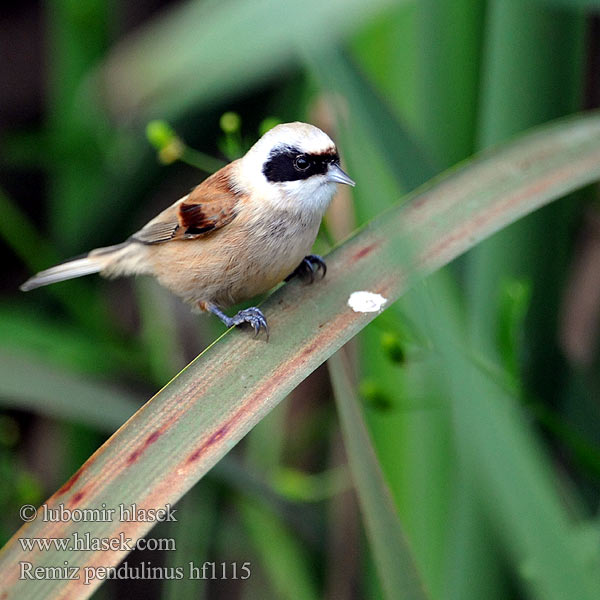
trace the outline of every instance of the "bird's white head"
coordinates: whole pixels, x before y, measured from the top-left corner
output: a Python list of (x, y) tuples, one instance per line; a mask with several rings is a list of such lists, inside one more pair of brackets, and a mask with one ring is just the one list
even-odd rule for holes
[(239, 162), (238, 176), (242, 186), (256, 194), (264, 201), (270, 201), (276, 208), (302, 213), (313, 213), (320, 218), (327, 208), (335, 192), (337, 182), (354, 186), (354, 182), (342, 171), (336, 146), (327, 134), (314, 125), (298, 122), (277, 125), (262, 136)]

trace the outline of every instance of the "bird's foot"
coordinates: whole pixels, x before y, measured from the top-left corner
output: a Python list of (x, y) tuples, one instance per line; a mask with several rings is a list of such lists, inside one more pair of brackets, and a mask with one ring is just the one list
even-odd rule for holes
[(228, 327), (238, 326), (247, 323), (251, 325), (255, 332), (255, 337), (257, 336), (261, 328), (264, 328), (268, 342), (269, 336), (269, 329), (266, 319), (260, 309), (256, 307), (251, 307), (241, 310), (232, 317), (229, 317), (214, 305), (207, 305), (207, 309), (221, 319), (224, 324)]
[(286, 282), (296, 276), (304, 278), (307, 276), (310, 278), (310, 283), (313, 283), (315, 278), (315, 273), (321, 270), (323, 274), (321, 278), (325, 277), (327, 270), (326, 264), (323, 258), (318, 255), (307, 255), (294, 271), (284, 279)]

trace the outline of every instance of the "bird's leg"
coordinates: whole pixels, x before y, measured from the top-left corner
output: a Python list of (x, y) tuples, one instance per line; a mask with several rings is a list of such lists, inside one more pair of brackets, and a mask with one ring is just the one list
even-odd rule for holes
[(219, 318), (228, 328), (246, 323), (249, 323), (253, 328), (255, 332), (255, 337), (260, 331), (261, 327), (265, 329), (267, 341), (269, 337), (269, 330), (267, 322), (262, 312), (256, 307), (252, 307), (242, 310), (241, 310), (232, 317), (229, 317), (216, 306), (209, 303), (205, 303), (204, 308)]
[(284, 278), (286, 282), (296, 276), (305, 277), (307, 274), (310, 278), (310, 283), (314, 283), (315, 273), (322, 269), (322, 278), (325, 277), (327, 270), (326, 263), (322, 257), (318, 255), (307, 255), (291, 274)]

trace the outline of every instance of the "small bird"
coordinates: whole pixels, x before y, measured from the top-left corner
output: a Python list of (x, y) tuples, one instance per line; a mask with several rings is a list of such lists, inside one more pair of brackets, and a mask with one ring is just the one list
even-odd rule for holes
[(19, 288), (23, 291), (93, 273), (110, 278), (131, 275), (152, 275), (164, 286), (200, 310), (212, 312), (228, 327), (249, 323), (257, 334), (263, 327), (268, 337), (268, 325), (263, 313), (256, 307), (247, 308), (230, 317), (223, 312), (224, 308), (268, 291), (277, 284), (296, 275), (309, 274), (312, 282), (315, 271), (326, 272), (326, 265), (321, 257), (309, 253), (317, 235), (321, 220), (335, 193), (337, 183), (355, 186), (354, 182), (341, 168), (336, 146), (327, 134), (311, 124), (294, 122), (277, 125), (262, 136), (242, 158), (233, 161), (206, 179), (188, 194), (163, 211), (123, 243), (90, 251), (85, 257), (76, 258), (35, 274)]

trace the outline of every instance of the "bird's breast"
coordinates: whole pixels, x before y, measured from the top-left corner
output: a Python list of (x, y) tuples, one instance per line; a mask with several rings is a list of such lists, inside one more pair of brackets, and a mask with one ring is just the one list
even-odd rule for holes
[(281, 281), (297, 267), (305, 256), (309, 253), (317, 235), (320, 219), (307, 219), (286, 215), (279, 215), (261, 223), (248, 232), (246, 253), (248, 267), (247, 293), (254, 292), (251, 296), (266, 291)]

